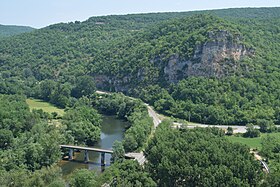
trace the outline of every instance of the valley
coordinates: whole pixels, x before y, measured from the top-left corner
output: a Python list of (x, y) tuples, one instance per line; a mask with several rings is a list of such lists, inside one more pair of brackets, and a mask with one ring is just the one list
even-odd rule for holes
[[(104, 185), (115, 186), (222, 186), (279, 186), (280, 182), (280, 126), (280, 7), (273, 8), (244, 8), (183, 12), (99, 16), (91, 17), (84, 21), (54, 24), (20, 34), (1, 38), (0, 44), (0, 186), (100, 186)], [(112, 156), (107, 158), (108, 167), (102, 172), (95, 172), (98, 155), (90, 154), (91, 163), (87, 165), (60, 159), (68, 155), (69, 149), (60, 149), (60, 145), (72, 145), (86, 147), (97, 147), (112, 150)], [(125, 154), (130, 152), (141, 154), (141, 164), (134, 160), (125, 160)], [(268, 164), (269, 172), (263, 172), (261, 163), (255, 159), (252, 149)], [(77, 160), (83, 160), (83, 153), (78, 155)]]

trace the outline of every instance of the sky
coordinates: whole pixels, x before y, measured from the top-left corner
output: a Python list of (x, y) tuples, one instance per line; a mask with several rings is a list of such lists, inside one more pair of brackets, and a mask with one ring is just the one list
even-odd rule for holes
[(177, 12), (197, 10), (219, 9), (224, 8), (249, 7), (280, 7), (280, 0), (1, 0), (0, 5), (1, 9), (0, 14), (0, 24), (5, 25), (20, 25), (31, 26), (35, 28), (41, 28), (55, 23), (77, 21), (83, 21), (93, 16), (138, 13), (161, 12)]

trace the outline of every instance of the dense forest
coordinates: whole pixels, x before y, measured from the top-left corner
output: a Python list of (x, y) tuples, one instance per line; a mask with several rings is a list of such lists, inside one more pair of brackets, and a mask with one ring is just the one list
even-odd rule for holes
[(168, 122), (164, 122), (160, 126), (146, 151), (148, 156), (149, 163), (146, 165), (154, 180), (158, 182), (159, 186), (220, 186), (221, 184), (224, 186), (257, 186), (261, 181), (263, 177), (258, 163), (249, 152), (248, 148), (237, 144), (233, 144), (224, 139), (222, 131), (217, 129), (204, 129), (200, 128), (192, 130), (187, 129), (171, 130)]
[[(268, 176), (263, 173), (259, 164), (250, 153), (247, 146), (231, 143), (225, 139), (223, 132), (215, 128), (199, 129), (172, 129), (167, 121), (163, 122), (151, 137), (153, 124), (146, 107), (141, 100), (150, 104), (159, 112), (169, 116), (207, 124), (258, 125), (264, 130), (280, 122), (280, 8), (250, 8), (172, 13), (163, 13), (92, 17), (83, 22), (60, 23), (27, 33), (0, 39), (0, 186), (66, 186), (60, 169), (56, 164), (63, 154), (59, 148), (59, 144), (93, 145), (100, 137), (101, 114), (114, 115), (129, 122), (123, 141), (115, 144), (112, 166), (102, 174), (86, 170), (76, 170), (67, 182), (68, 186), (100, 186), (105, 183), (115, 186), (220, 186), (279, 186), (279, 142), (274, 138), (269, 136), (262, 138), (262, 147), (260, 153), (274, 166)], [(66, 110), (58, 125), (54, 123), (58, 115), (38, 110), (31, 111), (25, 101), (29, 97), (41, 99)], [(139, 166), (137, 162), (124, 160), (121, 154), (130, 151), (144, 151), (147, 161), (144, 167)], [(112, 92), (121, 92), (140, 99), (132, 99), (120, 94), (96, 95), (96, 88)]]
[[(0, 41), (0, 50), (1, 78), (0, 93), (7, 94), (23, 93), (28, 96), (38, 97), (36, 91), (41, 82), (50, 80), (57, 85), (67, 93), (61, 95), (80, 97), (79, 93), (75, 93), (74, 88), (85, 80), (85, 76), (92, 76), (97, 88), (112, 91), (120, 91), (138, 97), (151, 104), (158, 110), (166, 114), (200, 123), (244, 125), (251, 123), (256, 123), (263, 118), (273, 124), (279, 124), (280, 119), (279, 96), (279, 8), (263, 8), (259, 9), (235, 9), (199, 12), (147, 14), (116, 16), (93, 17), (84, 22), (78, 22), (52, 25), (48, 27)], [(215, 46), (225, 45), (226, 49), (225, 55), (221, 50), (206, 53), (203, 46), (213, 45), (208, 50), (213, 50)], [(52, 102), (62, 107), (69, 105), (67, 98), (52, 98)], [(243, 55), (236, 55), (240, 49)], [(207, 61), (211, 65), (205, 65)]]
[[(249, 152), (249, 147), (231, 143), (224, 138), (224, 132), (216, 128), (198, 129), (171, 129), (169, 121), (164, 121), (155, 132), (154, 136), (150, 139), (145, 151), (148, 161), (144, 168), (135, 161), (121, 159), (122, 155), (101, 175), (94, 171), (81, 169), (74, 172), (66, 183), (71, 186), (100, 186), (108, 182), (113, 186), (216, 186), (223, 184), (227, 186), (275, 186), (279, 185), (278, 171), (279, 167), (279, 144), (268, 135), (263, 141), (262, 152), (268, 159), (273, 159), (275, 163), (270, 175), (264, 175), (259, 164)], [(62, 157), (58, 144), (77, 142), (81, 144), (91, 143), (98, 136), (99, 114), (91, 106), (95, 106), (98, 110), (108, 114), (116, 114), (121, 118), (127, 117), (131, 121), (131, 126), (126, 134), (134, 141), (143, 143), (145, 139), (141, 134), (149, 133), (149, 119), (142, 118), (147, 111), (139, 102), (117, 94), (102, 96), (94, 96), (90, 99), (85, 97), (77, 100), (72, 108), (68, 110), (63, 118), (63, 123), (58, 126), (51, 123), (55, 117), (40, 110), (30, 111), (25, 101), (25, 97), (17, 95), (0, 95), (1, 99), (0, 118), (1, 132), (0, 136), (1, 148), (0, 156), (1, 160), (0, 177), (2, 186), (65, 186), (66, 184), (59, 167), (55, 163)], [(113, 147), (116, 151), (115, 144), (123, 149), (131, 150), (131, 147), (126, 147), (126, 136), (123, 143), (115, 143)], [(129, 142), (130, 146), (135, 145)]]
[(5, 25), (0, 25), (0, 38), (1, 38), (17, 35), (24, 33), (33, 31), (34, 29), (35, 28), (25, 26), (21, 26)]

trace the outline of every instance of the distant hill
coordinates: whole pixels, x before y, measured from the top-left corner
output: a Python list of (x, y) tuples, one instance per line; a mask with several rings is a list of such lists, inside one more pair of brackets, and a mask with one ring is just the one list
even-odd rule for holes
[(0, 25), (0, 38), (5, 37), (7, 37), (17, 35), (23, 33), (30, 32), (36, 29), (33, 28), (28, 26), (23, 26), (7, 25)]

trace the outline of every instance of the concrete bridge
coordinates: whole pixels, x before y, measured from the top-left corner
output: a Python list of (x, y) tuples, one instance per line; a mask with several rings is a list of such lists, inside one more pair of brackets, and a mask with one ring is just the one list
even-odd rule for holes
[[(105, 166), (105, 154), (113, 154), (113, 151), (111, 150), (96, 148), (91, 147), (87, 147), (71, 145), (60, 145), (60, 148), (64, 148), (69, 149), (69, 155), (68, 159), (71, 160), (73, 160), (73, 157), (74, 149), (79, 150), (84, 150), (84, 159), (85, 163), (89, 162), (89, 151), (97, 152), (101, 153), (101, 166)], [(138, 161), (141, 165), (142, 160), (138, 160), (139, 155), (134, 155), (137, 153), (127, 153), (126, 155), (125, 153), (125, 158), (128, 159), (134, 159)], [(141, 159), (140, 157), (139, 159)]]

